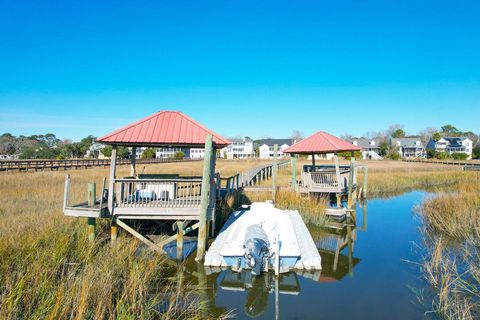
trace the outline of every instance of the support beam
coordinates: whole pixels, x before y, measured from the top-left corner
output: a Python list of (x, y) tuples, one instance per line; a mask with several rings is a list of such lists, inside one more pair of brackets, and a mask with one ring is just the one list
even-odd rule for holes
[[(95, 207), (96, 201), (96, 184), (94, 183), (88, 183), (87, 188), (87, 199), (88, 207), (92, 208)], [(92, 217), (88, 217), (88, 237), (89, 241), (93, 242), (95, 240), (96, 234), (96, 219)]]
[(339, 166), (339, 162), (338, 157), (336, 152), (334, 155), (335, 169), (337, 181), (338, 191), (339, 194), (341, 191), (341, 179)]
[(297, 189), (297, 180), (296, 176), (297, 172), (296, 167), (297, 160), (296, 155), (292, 155), (291, 158), (291, 182), (292, 190), (296, 191)]
[(275, 201), (276, 197), (277, 181), (278, 163), (278, 144), (274, 144), (274, 154), (272, 170), (272, 201), (276, 202)]
[(201, 198), (201, 204), (199, 222), (199, 227), (197, 243), (197, 252), (196, 261), (202, 261), (205, 253), (206, 248), (207, 236), (208, 233), (207, 214), (209, 203), (210, 185), (212, 182), (212, 159), (211, 159), (213, 151), (213, 139), (212, 135), (207, 135), (205, 145), (205, 151), (203, 173), (202, 179)]
[(148, 239), (126, 224), (126, 223), (119, 219), (117, 219), (116, 222), (118, 225), (138, 239), (144, 243), (151, 249), (155, 251), (160, 253), (164, 253), (163, 249), (159, 246)]
[(316, 170), (315, 155), (315, 154), (310, 155), (312, 156), (312, 172), (315, 172)]
[(130, 158), (130, 176), (134, 177), (136, 174), (136, 157), (137, 149), (136, 147), (132, 147)]

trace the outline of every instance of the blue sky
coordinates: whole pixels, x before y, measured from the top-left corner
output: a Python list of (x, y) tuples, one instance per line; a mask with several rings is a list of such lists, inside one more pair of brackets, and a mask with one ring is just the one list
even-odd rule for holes
[(181, 110), (224, 136), (287, 137), (296, 129), (307, 135), (321, 129), (340, 136), (346, 133), (360, 135), (366, 132), (383, 130), (393, 123), (403, 124), (407, 132), (414, 133), (426, 127), (438, 127), (449, 122), (462, 130), (480, 131), (480, 1), (408, 1), (176, 1), (42, 1), (0, 0), (0, 132), (27, 134), (52, 132), (63, 138), (79, 139), (89, 134), (101, 135), (161, 109)]

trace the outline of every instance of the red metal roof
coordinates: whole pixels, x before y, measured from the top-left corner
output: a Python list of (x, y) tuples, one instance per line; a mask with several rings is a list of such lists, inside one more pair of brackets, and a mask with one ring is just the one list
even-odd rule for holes
[(151, 145), (149, 146), (179, 146), (192, 147), (197, 146), (199, 147), (204, 146), (207, 134), (211, 134), (215, 145), (218, 147), (229, 145), (230, 141), (215, 133), (181, 112), (175, 111), (159, 111), (159, 112), (119, 129), (96, 140), (101, 143), (131, 146)]
[(320, 131), (300, 141), (283, 151), (283, 152), (287, 153), (296, 154), (316, 154), (349, 151), (359, 151), (360, 148), (344, 140), (322, 131)]

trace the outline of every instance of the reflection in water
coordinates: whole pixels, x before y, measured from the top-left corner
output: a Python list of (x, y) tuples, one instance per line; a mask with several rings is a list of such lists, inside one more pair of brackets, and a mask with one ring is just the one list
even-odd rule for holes
[(265, 313), (268, 308), (270, 294), (275, 293), (275, 315), (278, 319), (281, 310), (279, 300), (280, 295), (299, 295), (301, 291), (299, 277), (308, 278), (318, 283), (339, 281), (347, 275), (353, 276), (353, 270), (360, 260), (354, 257), (354, 246), (357, 236), (357, 231), (366, 231), (367, 222), (367, 207), (365, 203), (360, 206), (363, 214), (361, 226), (356, 225), (356, 217), (343, 221), (328, 221), (325, 226), (320, 227), (314, 226), (308, 226), (309, 230), (322, 258), (322, 271), (309, 272), (305, 270), (281, 274), (276, 278), (273, 273), (263, 273), (258, 276), (253, 276), (250, 271), (234, 272), (232, 270), (215, 267), (206, 267), (194, 261), (193, 256), (182, 263), (176, 264), (172, 271), (178, 285), (185, 289), (191, 288), (194, 295), (199, 299), (205, 318), (219, 316), (227, 312), (228, 308), (220, 305), (221, 302), (216, 301), (218, 296), (226, 292), (237, 292), (243, 294), (243, 306), (244, 316), (251, 317), (258, 317)]

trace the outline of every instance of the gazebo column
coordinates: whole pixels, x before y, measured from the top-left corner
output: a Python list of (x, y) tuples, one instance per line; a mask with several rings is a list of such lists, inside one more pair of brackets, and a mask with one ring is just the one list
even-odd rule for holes
[(116, 221), (114, 215), (114, 184), (116, 172), (117, 147), (115, 144), (112, 148), (110, 168), (109, 184), (108, 193), (108, 208), (112, 218), (111, 229), (111, 241), (115, 241), (117, 237), (117, 228)]
[(134, 177), (136, 174), (136, 157), (137, 149), (136, 147), (132, 147), (132, 149), (130, 159), (130, 176)]
[(208, 232), (207, 217), (209, 204), (210, 186), (212, 178), (212, 158), (213, 148), (212, 135), (207, 135), (205, 145), (205, 151), (203, 171), (201, 190), (201, 197), (199, 219), (199, 226), (197, 244), (197, 252), (196, 261), (202, 261), (205, 253), (207, 236)]
[(315, 172), (316, 170), (315, 166), (316, 168), (315, 158), (315, 154), (310, 155), (312, 156), (312, 165), (313, 169), (312, 167), (312, 172)]

